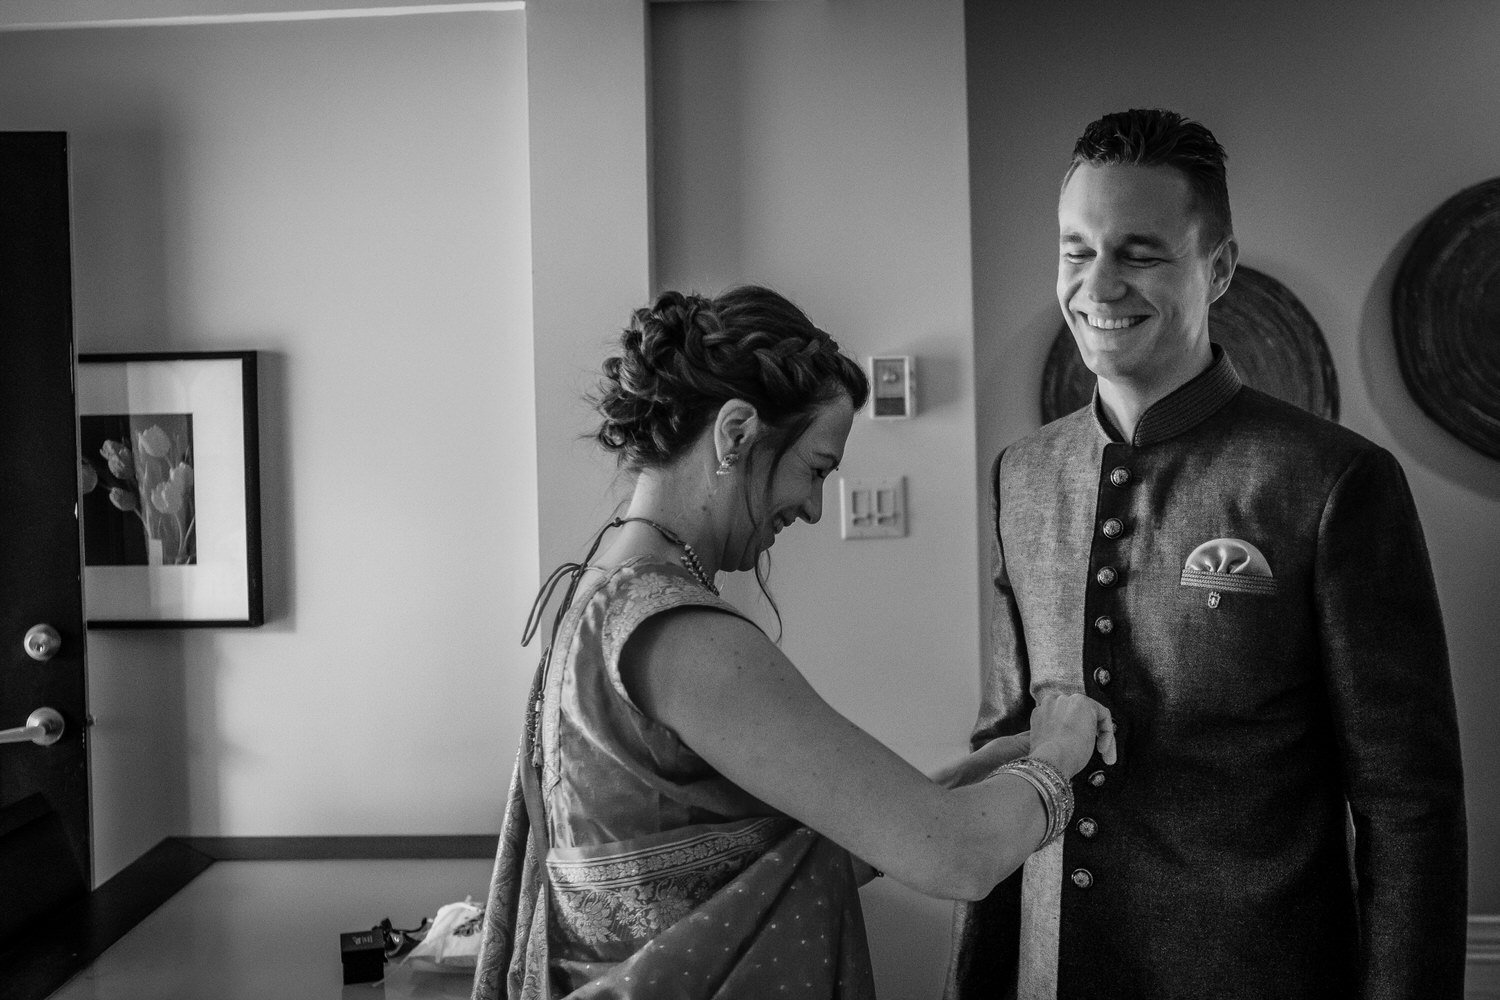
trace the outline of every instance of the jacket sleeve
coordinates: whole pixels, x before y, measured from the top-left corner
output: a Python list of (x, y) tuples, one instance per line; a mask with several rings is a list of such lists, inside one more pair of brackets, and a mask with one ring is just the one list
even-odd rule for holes
[(1396, 460), (1382, 448), (1356, 455), (1330, 493), (1319, 528), (1315, 590), (1326, 681), (1354, 830), (1364, 1000), (1459, 1000), (1463, 993), (1466, 928), (1467, 853), (1460, 748), (1444, 630), (1425, 542), (1407, 482)]
[(971, 749), (976, 749), (998, 736), (1010, 735), (1024, 731), (1028, 726), (1032, 705), (1029, 693), (1030, 670), (1019, 611), (1006, 565), (1005, 548), (1000, 523), (1002, 452), (994, 462), (991, 477), (991, 520), (990, 556), (993, 584), (993, 605), (990, 620), (990, 659), (981, 672), (980, 708), (976, 724), (971, 736)]
[[(981, 669), (981, 698), (978, 719), (971, 735), (972, 750), (997, 737), (1026, 730), (1032, 705), (1029, 696), (1029, 670), (1018, 608), (1006, 569), (999, 515), (1002, 452), (996, 459), (991, 473), (991, 562), (994, 584), (990, 632), (990, 660)], [(1014, 995), (1018, 957), (1022, 869), (1018, 870), (996, 886), (984, 900), (955, 905), (952, 952), (945, 990), (946, 1000), (971, 1000)]]

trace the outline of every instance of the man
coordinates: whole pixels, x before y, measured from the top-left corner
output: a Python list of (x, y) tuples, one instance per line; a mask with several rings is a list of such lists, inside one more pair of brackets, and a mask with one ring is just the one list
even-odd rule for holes
[(1008, 447), (995, 463), (996, 662), (986, 676), (974, 745), (1024, 728), (1032, 698), (1044, 687), (1083, 691), (1110, 708), (1118, 725), (1118, 763), (1094, 762), (1075, 779), (1076, 810), (1065, 837), (1031, 857), (1021, 875), (963, 913), (949, 991), (965, 1000), (1018, 994), (1028, 998), (1319, 998), (1460, 998), (1462, 993), (1466, 910), (1466, 850), (1459, 742), (1441, 618), (1419, 521), (1402, 472), (1390, 453), (1349, 431), (1243, 385), (1224, 350), (1210, 343), (1209, 307), (1229, 286), (1237, 260), (1221, 148), (1205, 127), (1168, 111), (1129, 111), (1100, 118), (1079, 139), (1059, 197), (1058, 298), (1083, 360), (1098, 378), (1093, 402)]

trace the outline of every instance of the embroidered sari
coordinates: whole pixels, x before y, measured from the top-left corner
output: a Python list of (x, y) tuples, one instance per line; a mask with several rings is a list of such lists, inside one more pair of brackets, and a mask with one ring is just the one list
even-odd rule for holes
[(619, 675), (619, 655), (633, 630), (652, 615), (691, 605), (740, 614), (675, 565), (636, 559), (583, 587), (559, 626), (549, 667), (539, 686), (540, 785), (550, 846), (536, 843), (519, 769), (532, 766), (525, 739), (512, 777), (486, 916), (473, 996), (477, 1000), (550, 1000), (555, 997), (708, 1000), (775, 997), (863, 1000), (874, 997), (868, 950), (849, 853), (756, 799), (717, 773), (670, 732), (634, 707)]

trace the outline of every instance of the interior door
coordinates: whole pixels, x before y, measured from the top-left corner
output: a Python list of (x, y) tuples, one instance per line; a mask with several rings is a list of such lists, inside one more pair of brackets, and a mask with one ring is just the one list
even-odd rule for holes
[(86, 750), (85, 641), (77, 503), (80, 468), (74, 395), (67, 150), (64, 133), (0, 133), (0, 740), (0, 869), (0, 942), (59, 905), (87, 893), (91, 884), (88, 771)]

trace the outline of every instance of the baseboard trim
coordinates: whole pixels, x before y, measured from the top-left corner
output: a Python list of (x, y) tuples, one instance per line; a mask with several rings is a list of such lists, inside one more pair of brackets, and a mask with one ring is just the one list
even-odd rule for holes
[(1500, 964), (1500, 914), (1471, 914), (1468, 919), (1467, 952), (1467, 961), (1472, 964)]
[(5, 983), (7, 1000), (44, 1000), (204, 871), (220, 861), (446, 859), (491, 857), (496, 849), (498, 835), (413, 836), (289, 837), (168, 837), (83, 898), (67, 906), (28, 933), (14, 937), (0, 952), (0, 982)]
[(1466, 957), (1465, 1000), (1500, 1000), (1500, 914), (1472, 914), (1468, 916)]
[(174, 839), (219, 861), (268, 860), (354, 860), (486, 858), (495, 856), (499, 834), (485, 835), (338, 836), (183, 837)]

